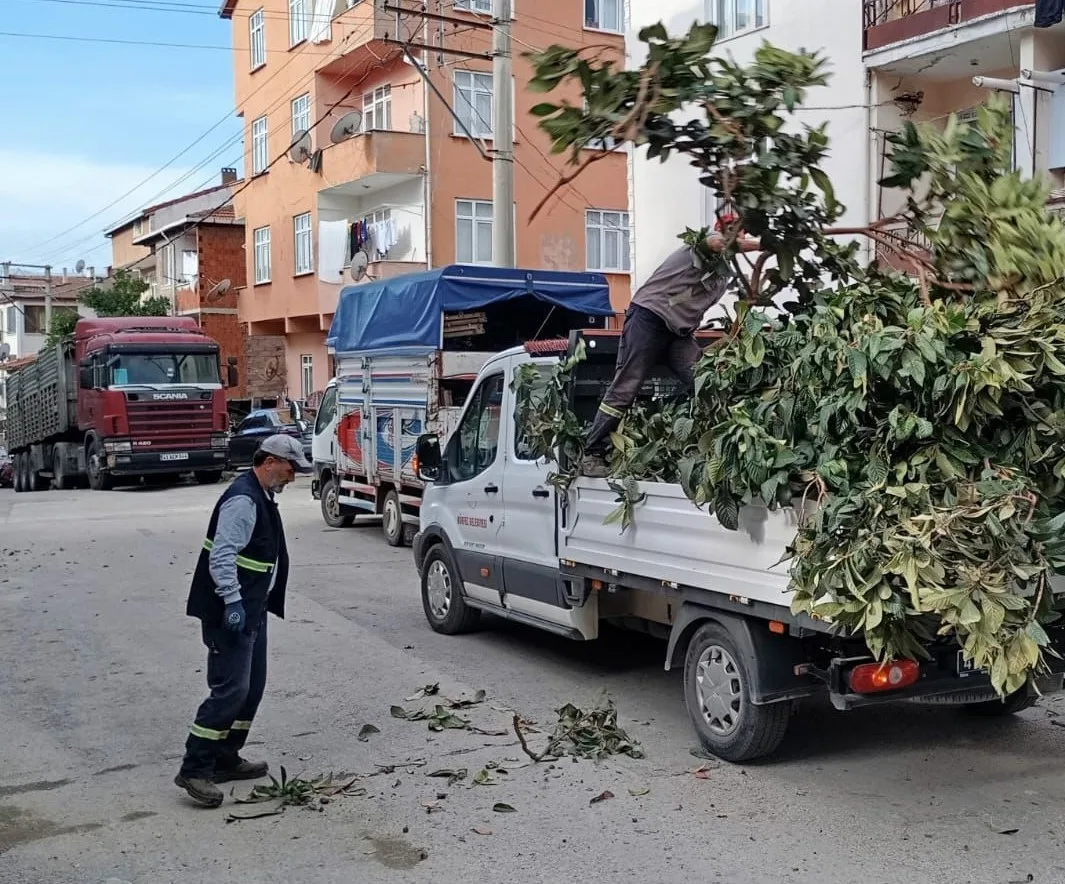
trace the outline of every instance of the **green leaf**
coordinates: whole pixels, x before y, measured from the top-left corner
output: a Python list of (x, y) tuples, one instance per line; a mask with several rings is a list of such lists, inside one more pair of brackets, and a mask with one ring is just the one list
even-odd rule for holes
[(516, 809), (509, 804), (501, 802), (493, 804), (493, 811), (499, 813), (515, 813)]

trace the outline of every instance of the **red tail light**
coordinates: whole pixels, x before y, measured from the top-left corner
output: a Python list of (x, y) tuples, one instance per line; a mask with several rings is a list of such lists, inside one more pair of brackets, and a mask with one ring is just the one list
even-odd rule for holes
[(849, 677), (851, 692), (863, 694), (897, 690), (911, 685), (917, 681), (920, 673), (919, 664), (915, 661), (907, 659), (861, 664), (852, 670)]

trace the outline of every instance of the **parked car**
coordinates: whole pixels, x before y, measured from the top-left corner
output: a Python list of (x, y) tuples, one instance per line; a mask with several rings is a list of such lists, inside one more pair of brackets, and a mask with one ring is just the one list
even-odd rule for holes
[(5, 449), (0, 449), (0, 488), (13, 487), (14, 481), (14, 473), (12, 460)]
[(290, 406), (252, 411), (233, 430), (228, 443), (228, 464), (231, 469), (245, 469), (251, 466), (254, 454), (263, 440), (274, 434), (284, 434), (293, 436), (301, 440), (308, 461), (311, 457), (312, 434), (309, 426), (302, 416), (298, 407), (294, 403)]

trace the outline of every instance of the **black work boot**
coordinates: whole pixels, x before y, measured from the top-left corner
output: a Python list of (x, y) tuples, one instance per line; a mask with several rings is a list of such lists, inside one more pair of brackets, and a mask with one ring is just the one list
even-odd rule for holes
[(219, 806), (223, 803), (224, 797), (223, 792), (209, 779), (194, 777), (185, 777), (179, 773), (175, 778), (175, 785), (184, 790), (197, 803), (203, 806), (214, 808)]
[(243, 759), (238, 756), (233, 762), (218, 761), (214, 776), (214, 783), (222, 783), (235, 780), (244, 780), (259, 779), (267, 776), (269, 770), (268, 763), (262, 761), (254, 762)]
[(609, 470), (607, 462), (603, 456), (595, 454), (587, 454), (583, 459), (581, 465), (581, 475), (590, 478), (606, 478), (609, 474)]

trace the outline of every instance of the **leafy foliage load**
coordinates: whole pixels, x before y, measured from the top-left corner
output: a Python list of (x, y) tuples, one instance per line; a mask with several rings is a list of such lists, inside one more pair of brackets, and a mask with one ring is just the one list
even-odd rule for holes
[[(1050, 577), (1065, 570), (1065, 228), (1046, 212), (1047, 186), (1011, 170), (1012, 125), (1006, 105), (991, 101), (970, 125), (951, 119), (944, 129), (909, 124), (893, 138), (893, 172), (882, 184), (910, 191), (901, 220), (927, 250), (878, 226), (861, 230), (911, 271), (909, 275), (856, 264), (856, 246), (837, 246), (825, 233), (841, 210), (818, 164), (829, 144), (824, 129), (798, 125), (789, 113), (800, 105), (808, 88), (826, 82), (819, 59), (764, 45), (748, 68), (712, 57), (713, 28), (695, 25), (685, 37), (670, 39), (660, 25), (643, 31), (649, 58), (639, 71), (622, 72), (557, 46), (534, 57), (538, 83), (545, 91), (573, 77), (581, 82), (588, 109), (545, 104), (536, 108), (559, 153), (608, 135), (646, 147), (649, 157), (683, 154), (701, 171), (703, 183), (728, 197), (738, 215), (729, 238), (741, 229), (761, 238), (765, 252), (743, 281), (732, 327), (705, 355), (696, 371), (696, 396), (689, 402), (631, 412), (614, 439), (611, 469), (626, 524), (640, 501), (633, 479), (680, 481), (689, 497), (734, 530), (743, 505), (799, 506), (805, 515), (792, 547), (793, 610), (822, 618), (863, 637), (877, 658), (920, 657), (936, 635), (953, 637), (976, 667), (986, 667), (998, 692), (1015, 692), (1042, 664), (1050, 642), (1044, 625), (1056, 618)], [(558, 390), (571, 366), (551, 376), (525, 374), (518, 383), (530, 433), (544, 456), (580, 453), (580, 433)], [(787, 287), (798, 295), (779, 310), (761, 309)], [(694, 116), (688, 123), (669, 116), (684, 108)], [(688, 242), (701, 241), (706, 232), (687, 231)], [(739, 269), (734, 248), (724, 254)]]
[[(91, 287), (80, 294), (79, 301), (91, 309), (100, 317), (149, 316), (166, 316), (170, 314), (170, 302), (164, 297), (151, 297), (142, 299), (143, 293), (149, 289), (149, 284), (126, 270), (117, 270), (109, 288)], [(78, 317), (76, 311), (56, 311), (49, 328), (46, 343), (50, 345), (57, 343), (73, 333)]]

